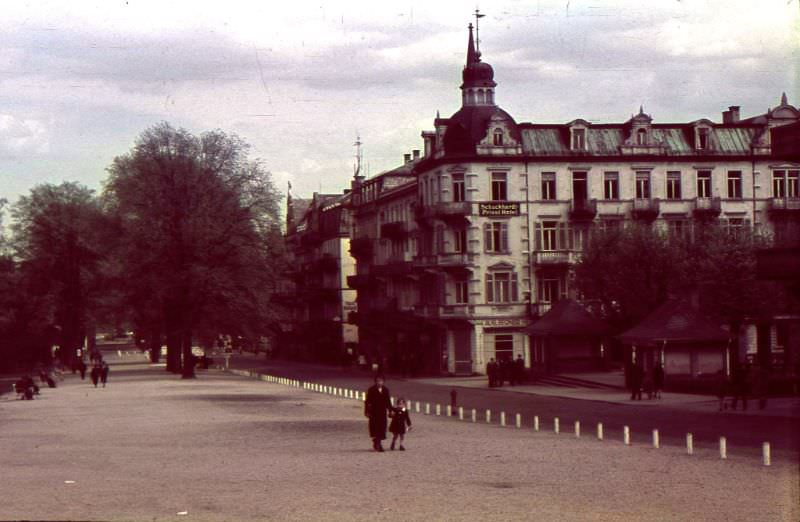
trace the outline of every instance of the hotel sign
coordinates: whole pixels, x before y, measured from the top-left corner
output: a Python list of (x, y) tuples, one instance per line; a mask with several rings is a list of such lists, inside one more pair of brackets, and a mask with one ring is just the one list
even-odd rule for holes
[(495, 319), (480, 319), (471, 321), (473, 324), (488, 327), (523, 327), (529, 324), (530, 320), (526, 318), (497, 318)]
[(520, 202), (488, 202), (486, 203), (479, 203), (479, 216), (488, 217), (511, 217), (520, 215)]

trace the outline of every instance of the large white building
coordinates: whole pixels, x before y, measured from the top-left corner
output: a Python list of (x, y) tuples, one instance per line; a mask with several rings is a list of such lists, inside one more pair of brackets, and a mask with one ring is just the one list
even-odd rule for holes
[(574, 295), (568, 276), (586, 241), (590, 227), (616, 228), (627, 220), (640, 220), (684, 235), (707, 220), (717, 220), (730, 229), (753, 226), (771, 231), (778, 237), (796, 235), (800, 221), (800, 154), (797, 140), (800, 112), (783, 95), (778, 106), (761, 115), (742, 120), (738, 107), (729, 107), (719, 123), (704, 119), (683, 123), (658, 123), (641, 108), (624, 123), (595, 124), (579, 118), (564, 124), (519, 123), (498, 106), (493, 68), (476, 51), (470, 26), (466, 64), (463, 70), (462, 107), (449, 118), (435, 118), (433, 130), (422, 132), (424, 152), (407, 156), (403, 166), (368, 180), (353, 181), (353, 251), (358, 267), (350, 285), (358, 289), (362, 349), (396, 367), (459, 373), (482, 372), (488, 360), (523, 357), (529, 367), (542, 364), (543, 353), (531, 346), (525, 328), (559, 299)]

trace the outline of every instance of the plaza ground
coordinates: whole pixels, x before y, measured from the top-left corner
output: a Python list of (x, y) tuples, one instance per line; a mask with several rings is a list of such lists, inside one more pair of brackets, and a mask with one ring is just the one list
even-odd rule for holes
[(415, 414), (406, 452), (372, 453), (361, 402), (212, 371), (201, 373), (196, 380), (181, 380), (136, 358), (118, 361), (113, 362), (109, 388), (95, 388), (71, 375), (58, 389), (45, 389), (36, 401), (18, 401), (7, 395), (0, 402), (0, 499), (0, 519), (83, 520), (421, 520), (799, 520), (797, 462), (778, 461), (766, 468), (754, 457), (733, 455), (723, 462), (714, 451), (701, 449), (692, 457), (673, 447), (652, 449), (641, 443), (626, 448), (621, 442), (554, 433), (470, 423)]

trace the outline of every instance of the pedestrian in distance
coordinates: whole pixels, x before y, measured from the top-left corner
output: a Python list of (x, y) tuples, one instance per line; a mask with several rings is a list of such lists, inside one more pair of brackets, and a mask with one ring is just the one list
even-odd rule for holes
[(518, 384), (522, 384), (525, 374), (525, 362), (521, 354), (518, 354), (517, 358), (514, 362), (514, 369), (516, 376), (516, 381)]
[(661, 392), (663, 388), (664, 384), (664, 376), (665, 378), (664, 370), (661, 364), (657, 363), (653, 369), (653, 388), (654, 394), (656, 399), (661, 399)]
[(742, 403), (743, 411), (747, 411), (747, 402), (749, 393), (748, 370), (747, 365), (742, 365), (735, 367), (732, 380), (732, 409), (736, 410), (740, 399)]
[(101, 370), (102, 372), (99, 362), (95, 362), (90, 373), (90, 377), (93, 384), (96, 389), (100, 378)]
[(488, 383), (489, 387), (497, 387), (497, 380), (498, 366), (494, 358), (490, 358), (490, 360), (487, 364), (486, 371), (488, 379)]
[(379, 452), (383, 452), (382, 441), (386, 439), (387, 421), (387, 415), (392, 412), (392, 407), (389, 390), (384, 386), (385, 380), (382, 375), (377, 375), (374, 380), (375, 384), (367, 390), (365, 401), (365, 407), (364, 414), (369, 419), (368, 424), (370, 437), (373, 442), (373, 449)]
[(631, 396), (631, 400), (641, 400), (642, 398), (643, 372), (642, 367), (638, 364), (633, 364), (631, 368), (630, 381)]
[(719, 410), (717, 411), (722, 411), (726, 409), (725, 399), (728, 393), (729, 389), (729, 385), (727, 377), (722, 369), (717, 372), (716, 387), (716, 394), (718, 398), (719, 404)]
[(399, 451), (405, 451), (404, 442), (404, 438), (406, 433), (411, 430), (411, 422), (409, 412), (406, 406), (406, 402), (403, 398), (399, 398), (397, 402), (397, 406), (392, 409), (391, 417), (392, 417), (391, 423), (389, 429), (393, 436), (390, 449), (394, 451), (396, 443), (399, 437)]
[(654, 382), (652, 376), (652, 372), (644, 371), (642, 381), (642, 388), (643, 392), (647, 394), (648, 400), (652, 400), (653, 398)]
[(104, 360), (101, 362), (100, 371), (100, 379), (103, 387), (105, 388), (106, 386), (107, 381), (109, 372), (109, 366)]
[(81, 380), (84, 380), (86, 375), (87, 366), (82, 357), (78, 362), (78, 369), (80, 373)]

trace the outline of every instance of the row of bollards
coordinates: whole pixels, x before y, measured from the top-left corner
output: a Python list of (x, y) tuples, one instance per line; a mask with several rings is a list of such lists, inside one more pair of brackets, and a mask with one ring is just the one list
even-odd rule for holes
[[(366, 393), (360, 391), (301, 381), (277, 376), (258, 374), (250, 371), (232, 370), (234, 374), (258, 378), (265, 381), (305, 389), (316, 392), (362, 401), (366, 400)], [(465, 408), (447, 405), (445, 409), (445, 416), (450, 417), (457, 415), (460, 421), (465, 421)], [(769, 442), (762, 442), (762, 465), (771, 467), (771, 446)], [(727, 459), (727, 438), (723, 436), (719, 438), (719, 459)], [(689, 456), (694, 454), (693, 433), (686, 433), (686, 452)], [(653, 449), (659, 449), (661, 445), (659, 429), (653, 429), (651, 443)], [(422, 402), (407, 400), (406, 404), (409, 409), (421, 413), (423, 409)], [(631, 432), (630, 427), (626, 425), (623, 429), (623, 445), (631, 446)], [(596, 438), (604, 441), (604, 423), (596, 423)], [(581, 437), (581, 422), (576, 420), (573, 425), (574, 435), (577, 439)], [(521, 429), (523, 425), (522, 414), (516, 413), (514, 419), (514, 425), (517, 429)], [(553, 432), (558, 435), (561, 430), (560, 419), (556, 416), (553, 420)], [(499, 426), (507, 426), (506, 411), (500, 411), (499, 416)], [(491, 409), (485, 409), (485, 424), (492, 424), (493, 415)], [(533, 415), (533, 429), (538, 432), (541, 428), (539, 415)], [(424, 405), (424, 415), (431, 415), (432, 411), (432, 404), (427, 401)], [(470, 412), (470, 419), (471, 423), (477, 423), (477, 410), (473, 407)], [(437, 403), (433, 407), (436, 416), (442, 416), (442, 405)], [(391, 397), (391, 403), (395, 405), (395, 398)]]

